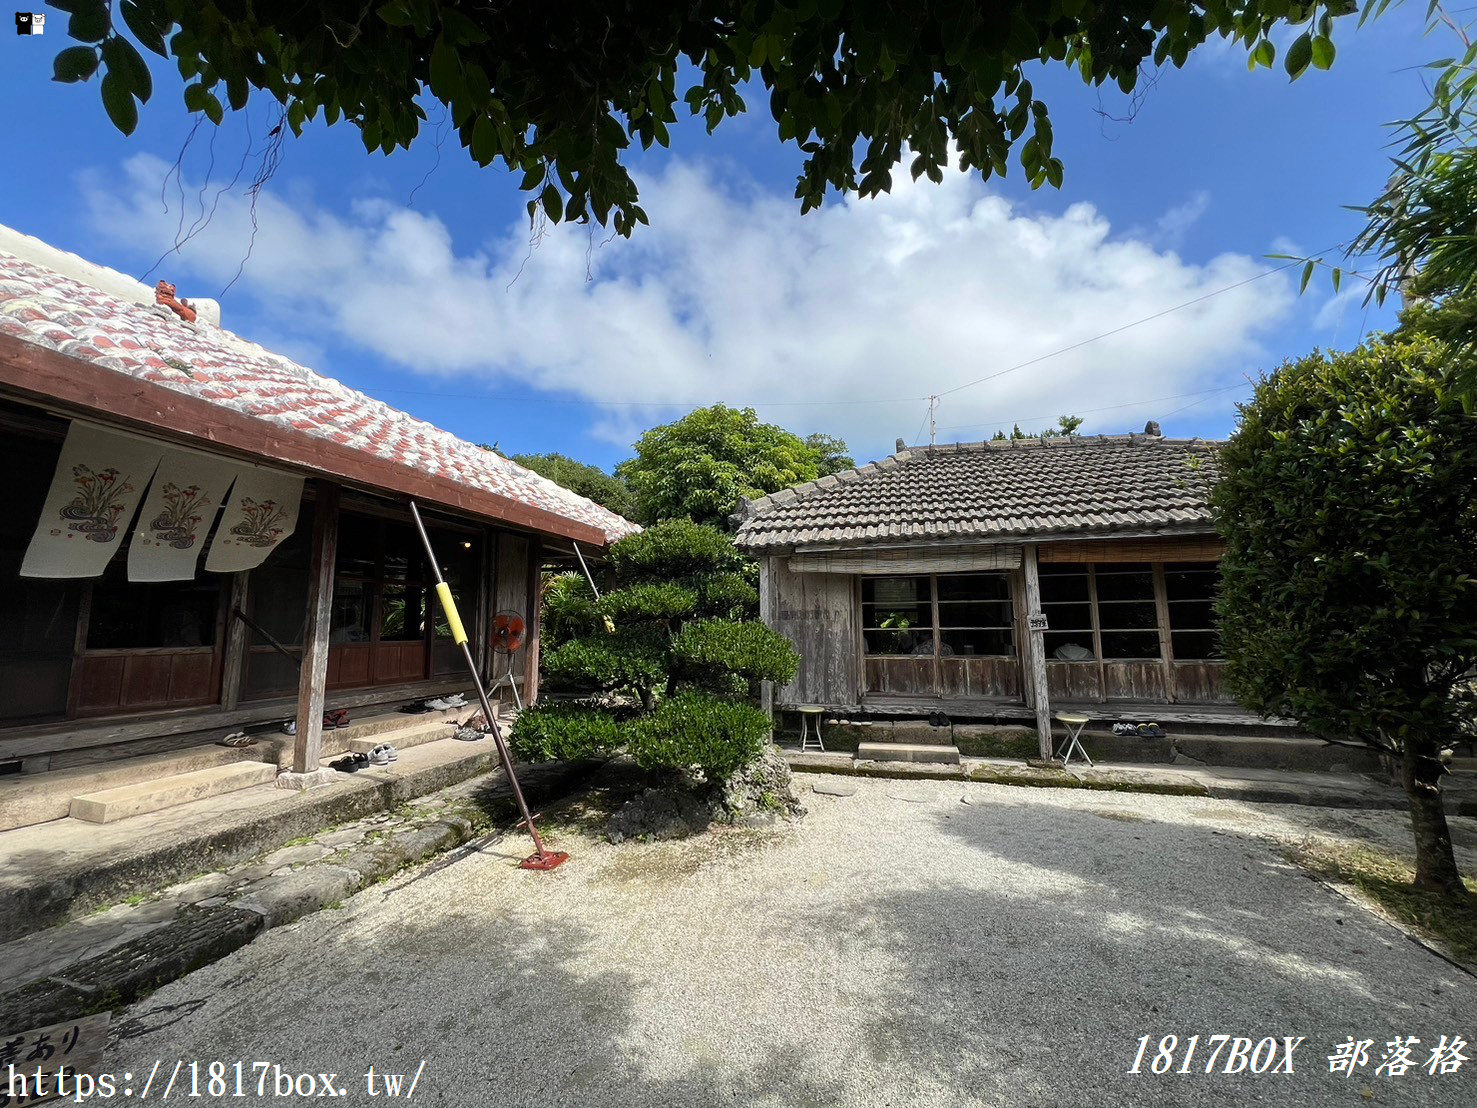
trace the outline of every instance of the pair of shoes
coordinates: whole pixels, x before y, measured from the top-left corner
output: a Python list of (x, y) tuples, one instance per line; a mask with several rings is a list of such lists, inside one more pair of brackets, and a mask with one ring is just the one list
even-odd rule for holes
[(1140, 734), (1138, 727), (1134, 724), (1122, 722), (1112, 724), (1112, 732), (1116, 735), (1135, 735)]
[(478, 741), (485, 737), (485, 733), (471, 726), (465, 725), (459, 725), (454, 733), (454, 738), (463, 741)]
[(326, 712), (324, 713), (322, 725), (324, 729), (339, 728), (347, 726), (350, 722), (349, 712), (343, 708)]
[(463, 694), (458, 693), (453, 696), (433, 698), (424, 701), (424, 707), (428, 710), (445, 711), (466, 706), (466, 700)]
[(948, 716), (944, 713), (940, 711), (935, 711), (930, 713), (929, 720), (930, 725), (937, 728), (942, 728), (950, 726), (950, 721)]
[(1137, 726), (1136, 732), (1140, 737), (1151, 738), (1165, 737), (1166, 733), (1157, 723), (1144, 723)]
[(258, 741), (242, 731), (237, 731), (229, 734), (217, 741), (217, 744), (231, 748), (242, 748), (254, 745)]
[(370, 756), (362, 753), (351, 753), (329, 764), (332, 768), (341, 772), (352, 773), (368, 767), (370, 763)]
[(296, 720), (283, 723), (280, 728), (282, 733), (289, 736), (295, 736), (297, 732)]
[(398, 711), (409, 714), (423, 714), (432, 710), (426, 704), (419, 702), (402, 705), (398, 708)]
[(370, 764), (376, 766), (386, 766), (398, 759), (398, 752), (392, 744), (381, 744), (371, 749), (367, 756)]

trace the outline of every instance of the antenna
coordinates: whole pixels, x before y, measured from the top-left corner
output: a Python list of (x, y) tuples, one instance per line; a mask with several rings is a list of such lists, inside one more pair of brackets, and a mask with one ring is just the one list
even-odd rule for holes
[(939, 395), (929, 395), (929, 402), (928, 417), (929, 427), (930, 449), (935, 445), (936, 433), (936, 422), (935, 417), (937, 405), (939, 399)]

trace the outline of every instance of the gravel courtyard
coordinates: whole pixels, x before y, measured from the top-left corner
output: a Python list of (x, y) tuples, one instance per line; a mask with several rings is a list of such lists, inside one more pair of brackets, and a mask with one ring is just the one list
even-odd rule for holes
[[(224, 960), (161, 990), (120, 1017), (111, 1067), (146, 1072), (152, 1064), (271, 1061), (295, 1072), (336, 1071), (352, 1102), (368, 1104), (364, 1071), (419, 1074), (414, 1101), (433, 1105), (804, 1106), (1219, 1104), (1469, 1106), (1477, 1102), (1477, 1059), (1451, 1074), (1374, 1074), (1386, 1039), (1415, 1035), (1418, 1068), (1443, 1033), (1477, 1042), (1477, 981), (1285, 863), (1276, 843), (1317, 833), (1406, 847), (1404, 816), (1241, 804), (1236, 802), (938, 782), (857, 780), (855, 796), (812, 795), (810, 786), (837, 779), (800, 775), (810, 816), (791, 828), (718, 834), (687, 842), (612, 845), (567, 829), (557, 839), (575, 858), (552, 875), (513, 869), (525, 841), (512, 837), (361, 893), (343, 906), (271, 932)], [(1292, 1074), (1204, 1074), (1212, 1034), (1279, 1039), (1303, 1035)], [(1161, 1035), (1202, 1036), (1191, 1073), (1148, 1074)], [(1363, 1072), (1330, 1076), (1327, 1055), (1348, 1036), (1376, 1042)], [(1453, 825), (1468, 868), (1477, 845), (1473, 820)], [(1140, 1075), (1128, 1075), (1143, 1034), (1152, 1037)]]

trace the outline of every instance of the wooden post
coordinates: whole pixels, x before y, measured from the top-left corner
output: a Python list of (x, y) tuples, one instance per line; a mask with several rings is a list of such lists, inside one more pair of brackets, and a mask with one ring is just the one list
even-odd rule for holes
[(249, 570), (232, 575), (226, 607), (226, 630), (222, 662), (221, 706), (225, 711), (234, 709), (239, 705), (241, 685), (244, 678), (248, 641), (246, 624), (233, 614), (238, 610), (245, 612), (249, 601)]
[(1033, 617), (1041, 614), (1041, 595), (1036, 543), (1023, 546), (1023, 564), (1028, 629), (1026, 658), (1036, 717), (1040, 757), (1049, 761), (1053, 755), (1050, 699), (1048, 690), (1043, 630), (1032, 626)]
[(319, 769), (322, 743), (322, 721), (324, 710), (339, 516), (340, 486), (320, 479), (316, 485), (307, 617), (303, 658), (301, 663), (292, 772), (299, 775), (313, 773)]
[(540, 654), (541, 598), (541, 572), (542, 546), (539, 538), (533, 538), (527, 543), (528, 555), (528, 608), (526, 618), (525, 667), (523, 697), (525, 706), (535, 704), (538, 696)]

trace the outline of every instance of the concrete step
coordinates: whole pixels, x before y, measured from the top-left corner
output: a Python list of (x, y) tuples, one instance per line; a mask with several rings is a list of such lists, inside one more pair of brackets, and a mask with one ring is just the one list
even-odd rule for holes
[(229, 748), (210, 743), (179, 750), (118, 760), (110, 762), (12, 777), (0, 784), (0, 832), (67, 817), (73, 798), (79, 795), (245, 761), (275, 761), (275, 746), (267, 742), (244, 748)]
[(275, 781), (278, 767), (272, 763), (243, 761), (75, 796), (71, 801), (70, 813), (73, 818), (93, 823), (106, 823), (252, 787)]
[[(449, 718), (417, 723), (409, 727), (380, 731), (357, 737), (351, 737), (343, 749), (356, 753), (368, 753), (380, 744), (389, 743), (401, 751), (427, 743), (454, 737), (457, 723), (478, 712), (463, 710), (451, 713)], [(505, 736), (517, 713), (505, 712), (498, 716), (498, 722)]]
[(859, 744), (855, 756), (857, 760), (920, 762), (960, 764), (960, 752), (956, 746), (934, 743), (908, 743), (892, 741), (888, 742), (866, 742)]

